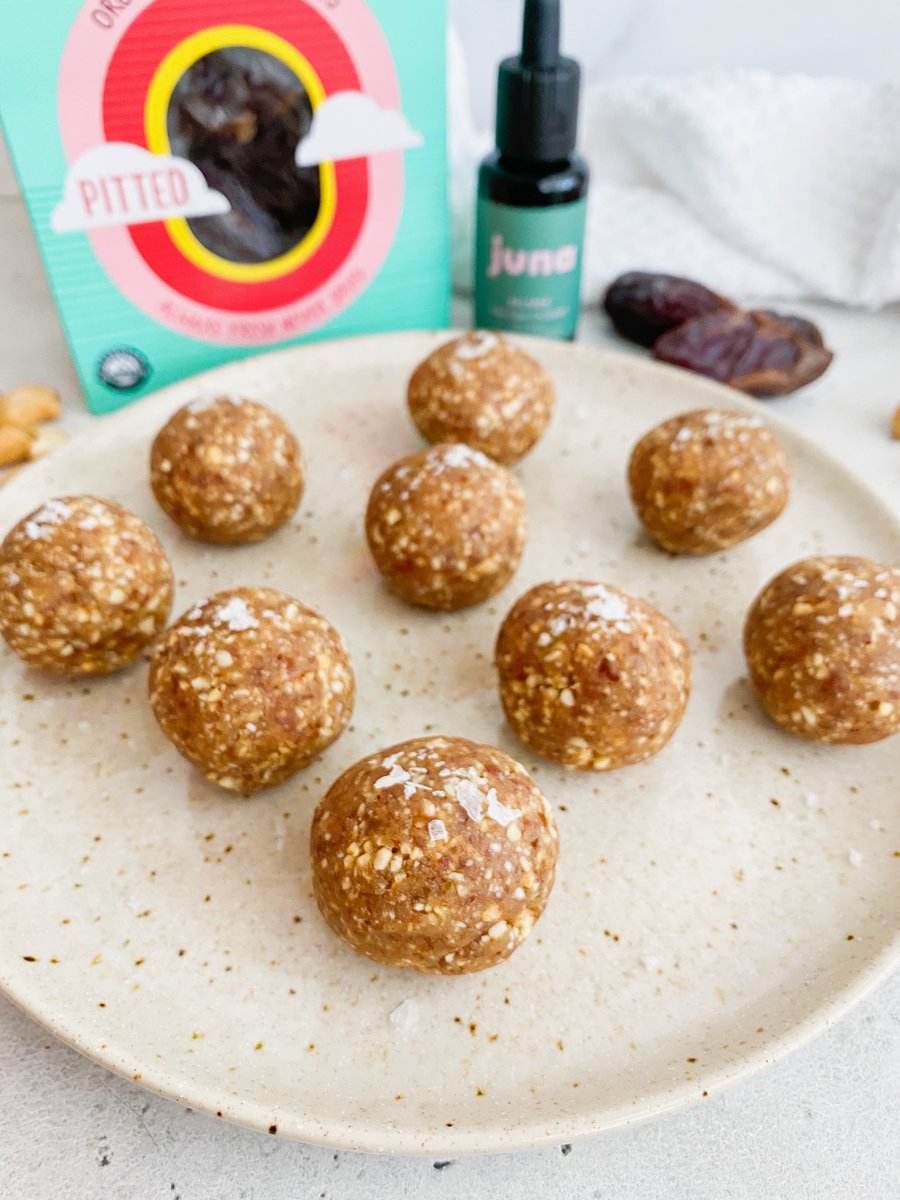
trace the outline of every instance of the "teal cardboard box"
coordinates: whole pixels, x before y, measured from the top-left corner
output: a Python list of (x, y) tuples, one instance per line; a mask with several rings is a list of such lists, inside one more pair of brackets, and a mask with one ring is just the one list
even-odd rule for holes
[(446, 163), (445, 6), (439, 0), (211, 0), (47, 0), (39, 7), (14, 5), (5, 17), (0, 53), (0, 113), (32, 221), (90, 406), (105, 412), (191, 373), (253, 353), (319, 338), (447, 325), (450, 290)]

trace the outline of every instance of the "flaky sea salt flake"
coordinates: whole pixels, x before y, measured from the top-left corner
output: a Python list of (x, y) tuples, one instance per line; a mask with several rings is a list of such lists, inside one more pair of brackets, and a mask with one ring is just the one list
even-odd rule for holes
[(419, 1008), (415, 1001), (406, 998), (389, 1013), (389, 1019), (393, 1027), (402, 1033), (412, 1033), (419, 1023)]
[(245, 600), (241, 597), (234, 596), (230, 598), (226, 603), (218, 609), (216, 614), (218, 621), (233, 631), (240, 632), (251, 629), (258, 628), (259, 623), (251, 612)]

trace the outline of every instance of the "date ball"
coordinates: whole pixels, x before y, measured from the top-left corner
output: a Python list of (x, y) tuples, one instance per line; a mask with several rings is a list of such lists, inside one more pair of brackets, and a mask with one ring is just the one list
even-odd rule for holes
[(162, 546), (152, 531), (137, 517), (116, 503), (89, 496), (69, 496), (50, 500), (15, 526), (0, 545), (0, 631), (12, 650), (31, 667), (58, 676), (98, 676), (112, 673), (130, 664), (162, 632), (172, 606), (173, 572)]
[(255, 401), (223, 397), (195, 401), (178, 411), (156, 436), (151, 453), (151, 486), (160, 506), (185, 534), (206, 542), (229, 545), (260, 541), (284, 525), (296, 510), (304, 492), (304, 476), (299, 443), (278, 415)]
[(558, 855), (558, 836), (551, 808), (522, 765), (499, 750), (460, 738), (434, 737), (404, 742), (358, 762), (336, 781), (315, 811), (311, 832), (311, 856), (314, 890), (319, 907), (330, 928), (360, 953), (388, 966), (412, 968), (425, 973), (456, 975), (482, 970), (506, 959), (528, 936), (542, 912), (552, 888)]
[(527, 747), (567, 768), (605, 771), (641, 762), (657, 753), (669, 741), (682, 719), (690, 691), (692, 668), (688, 645), (674, 625), (647, 602), (606, 584), (572, 581), (540, 584), (520, 598), (502, 624), (496, 649), (502, 705), (514, 733)]
[(408, 387), (408, 403), (412, 419), (423, 436), (431, 443), (461, 442), (477, 448), (498, 462), (509, 465), (521, 459), (543, 435), (551, 417), (555, 398), (553, 385), (545, 370), (536, 360), (498, 334), (490, 332), (474, 332), (439, 348), (415, 370)]
[(379, 477), (371, 494), (366, 515), (366, 533), (372, 555), (390, 590), (407, 603), (447, 612), (483, 602), (499, 591), (509, 580), (519, 564), (526, 540), (526, 513), (523, 489), (508, 471), (478, 451), (461, 444), (438, 445), (400, 460)]
[(687, 413), (660, 424), (641, 439), (633, 451), (629, 469), (630, 492), (637, 513), (651, 539), (668, 552), (690, 555), (708, 555), (745, 541), (774, 522), (784, 510), (789, 497), (790, 471), (788, 460), (778, 440), (759, 418), (731, 410), (707, 409)]
[(183, 755), (222, 788), (248, 793), (278, 784), (306, 766), (341, 734), (352, 713), (356, 687), (349, 657), (341, 637), (327, 620), (283, 593), (263, 588), (240, 588), (218, 594), (195, 605), (167, 631), (152, 657), (149, 682), (150, 704), (163, 733)]
[(809, 740), (841, 744), (861, 744), (879, 741), (900, 731), (900, 571), (860, 557), (817, 557), (798, 562), (774, 578), (754, 601), (745, 624), (744, 645), (753, 687), (766, 713), (787, 731)]

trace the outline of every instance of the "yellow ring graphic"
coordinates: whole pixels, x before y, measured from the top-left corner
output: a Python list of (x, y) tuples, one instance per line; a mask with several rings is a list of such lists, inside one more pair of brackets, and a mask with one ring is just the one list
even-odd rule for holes
[[(183, 74), (199, 59), (216, 50), (232, 46), (245, 46), (265, 52), (285, 63), (303, 83), (314, 111), (325, 98), (324, 87), (308, 60), (294, 47), (274, 33), (253, 26), (233, 24), (205, 29), (188, 38), (172, 50), (160, 64), (152, 79), (145, 104), (144, 123), (148, 149), (155, 154), (171, 154), (167, 125), (167, 117), (173, 91)], [(310, 259), (323, 243), (333, 223), (336, 209), (336, 176), (333, 162), (319, 165), (320, 181), (320, 204), (315, 222), (304, 238), (290, 251), (268, 262), (248, 264), (232, 262), (212, 252), (197, 239), (184, 218), (174, 218), (164, 222), (170, 237), (185, 257), (210, 275), (237, 282), (264, 282), (278, 278), (294, 270)]]

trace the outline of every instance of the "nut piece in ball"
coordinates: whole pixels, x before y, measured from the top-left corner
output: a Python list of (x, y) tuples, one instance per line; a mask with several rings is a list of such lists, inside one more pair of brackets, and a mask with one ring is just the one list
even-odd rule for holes
[(243, 588), (222, 592), (195, 605), (166, 632), (151, 660), (149, 687), (151, 707), (166, 738), (213, 782), (224, 788), (247, 793), (276, 785), (309, 764), (339, 736), (350, 717), (356, 696), (351, 662), (341, 637), (326, 619), (280, 592), (259, 588)]
[(403, 459), (384, 472), (372, 490), (366, 516), (366, 536), (377, 566), (391, 591), (407, 603), (448, 612), (485, 601), (506, 585), (519, 564), (526, 538), (525, 498), (521, 486), (508, 471), (479, 452), (461, 444), (435, 446)]
[(788, 502), (791, 467), (777, 438), (758, 417), (725, 409), (707, 409), (688, 413), (659, 424), (639, 441), (632, 454), (629, 470), (629, 483), (632, 501), (649, 536), (663, 549), (677, 554), (708, 555), (745, 541), (777, 520)]
[(826, 743), (859, 744), (875, 742), (900, 732), (900, 571), (860, 557), (815, 557), (798, 562), (775, 577), (754, 601), (745, 623), (744, 646), (753, 686), (764, 709), (776, 723), (797, 736)]
[(423, 436), (431, 443), (462, 442), (478, 449), (502, 464), (511, 465), (523, 457), (543, 435), (552, 414), (555, 398), (553, 384), (543, 367), (526, 353), (494, 332), (473, 332), (438, 349), (415, 370), (408, 387), (408, 403), (412, 419)]
[(0, 631), (12, 650), (30, 666), (53, 675), (74, 676), (106, 675), (129, 665), (163, 630), (171, 608), (173, 588), (172, 568), (156, 535), (137, 517), (116, 503), (89, 496), (53, 498), (14, 526), (0, 547)]
[(546, 583), (535, 587), (519, 599), (501, 626), (496, 649), (502, 703), (513, 732), (527, 747), (569, 768), (604, 771), (640, 762), (657, 753), (669, 741), (681, 721), (689, 695), (691, 680), (691, 659), (688, 645), (675, 626), (649, 603), (609, 585), (574, 581)]
[(216, 544), (238, 544), (262, 540), (286, 523), (298, 507), (305, 486), (299, 443), (281, 418), (265, 406), (253, 401), (222, 396), (193, 402), (176, 412), (155, 438), (151, 453), (151, 486), (162, 509), (189, 536)]
[(499, 750), (460, 738), (434, 737), (404, 742), (358, 762), (335, 782), (316, 810), (310, 835), (314, 891), (320, 909), (330, 928), (360, 953), (386, 965), (452, 976), (481, 970), (505, 960), (527, 937), (543, 910), (552, 887), (558, 855), (558, 836), (551, 808), (523, 766)]

